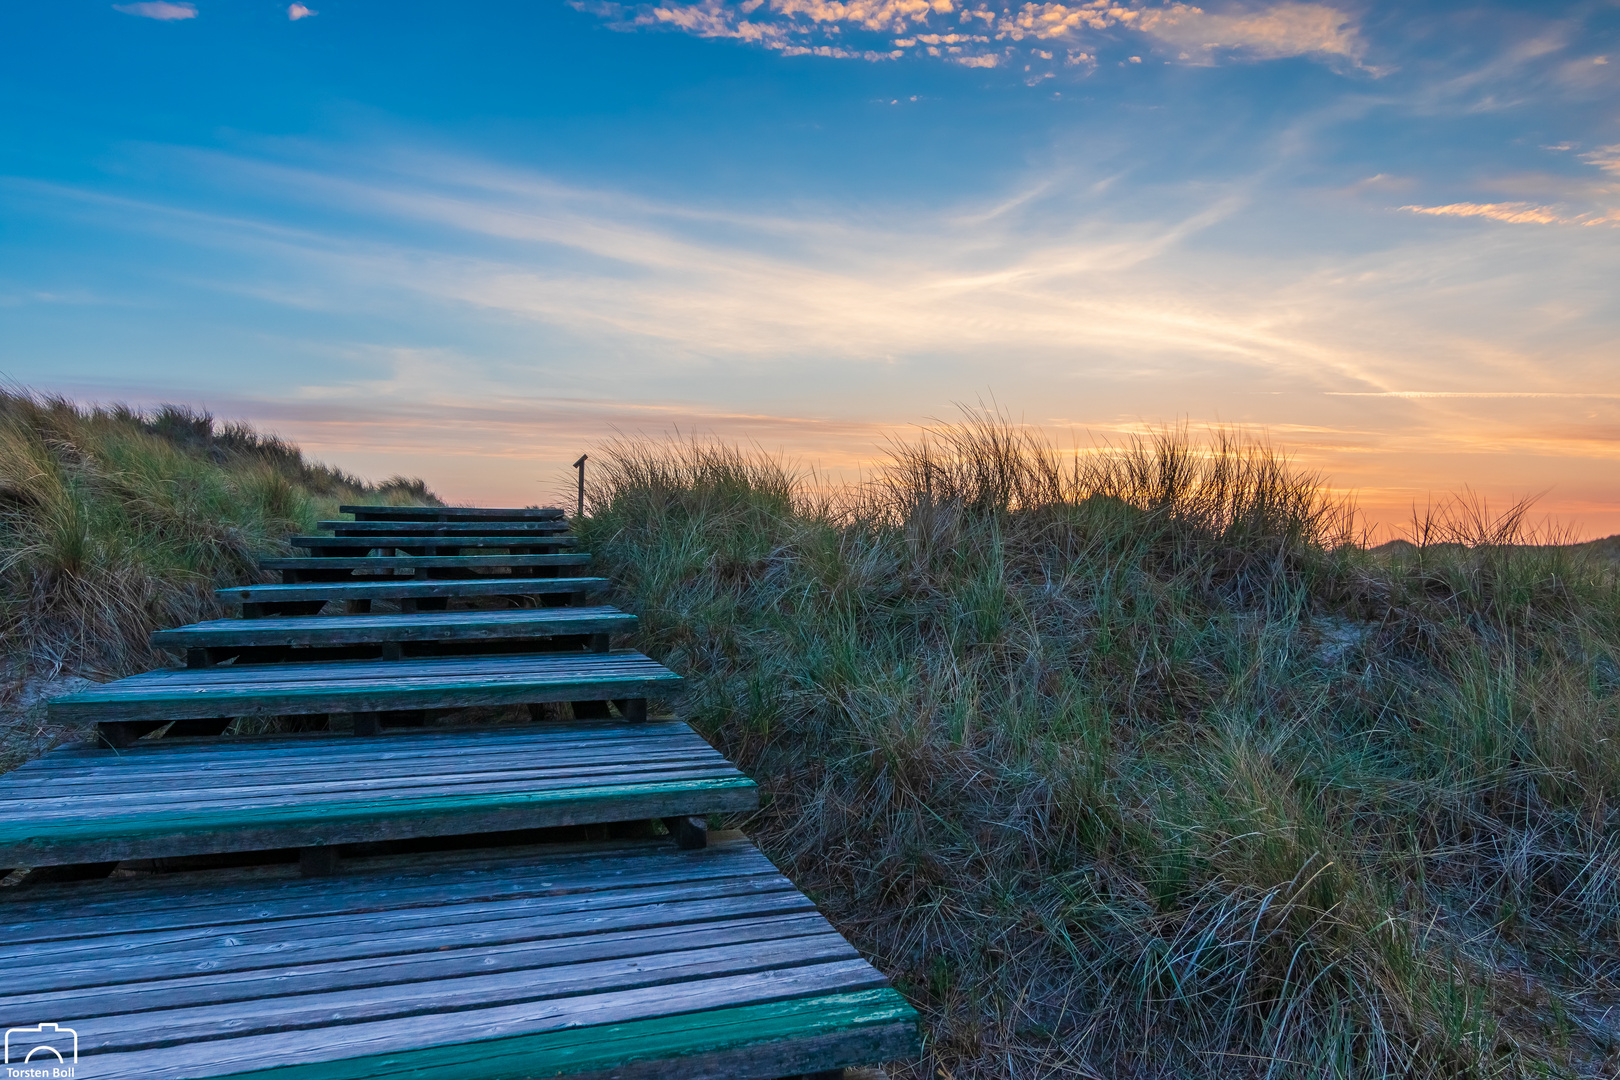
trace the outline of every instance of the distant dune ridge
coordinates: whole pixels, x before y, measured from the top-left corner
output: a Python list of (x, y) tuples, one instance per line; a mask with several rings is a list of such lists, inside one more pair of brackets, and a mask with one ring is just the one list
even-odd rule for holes
[(30, 720), (43, 696), (77, 687), (76, 679), (104, 680), (170, 662), (146, 643), (151, 630), (223, 615), (212, 593), (219, 586), (258, 580), (257, 559), (286, 552), (284, 537), (311, 529), (342, 502), (439, 503), (421, 481), (398, 477), (374, 485), (304, 458), (298, 448), (239, 424), (217, 424), (207, 413), (170, 405), (146, 414), (120, 406), (87, 407), (14, 389), (0, 392), (0, 638), (5, 644), (0, 680), (0, 711), (5, 717), (0, 762), (15, 764), (21, 754), (42, 750), (54, 736)]
[[(621, 440), (591, 449), (591, 490), (577, 530), (641, 623), (637, 645), (689, 678), (684, 714), (760, 782), (766, 808), (742, 824), (925, 1014), (927, 1060), (888, 1068), (898, 1078), (1615, 1077), (1620, 1067), (1620, 537), (1572, 545), (1531, 543), (1522, 506), (1493, 517), (1461, 500), (1421, 521), (1410, 539), (1366, 547), (1350, 505), (1267, 447), (1222, 433), (1200, 443), (1175, 432), (1078, 459), (987, 413), (899, 445), (868, 484), (832, 491), (781, 460), (715, 443)], [(147, 631), (212, 615), (214, 586), (255, 579), (255, 560), (348, 500), (438, 503), (419, 480), (372, 485), (304, 459), (295, 446), (185, 409), (85, 408), (15, 392), (0, 396), (0, 609), (7, 651), (9, 764), (57, 739), (22, 706), (70, 679), (104, 679), (148, 664)]]

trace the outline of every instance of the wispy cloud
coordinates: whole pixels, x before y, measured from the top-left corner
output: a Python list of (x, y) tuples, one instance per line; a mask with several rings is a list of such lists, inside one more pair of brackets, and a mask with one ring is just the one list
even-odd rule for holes
[(1581, 155), (1582, 160), (1595, 165), (1607, 172), (1620, 178), (1620, 143), (1603, 147), (1591, 152)]
[(1213, 13), (1182, 2), (1145, 10), (1135, 22), (1135, 27), (1180, 50), (1180, 58), (1210, 62), (1220, 53), (1227, 50), (1259, 60), (1312, 55), (1342, 58), (1360, 66), (1366, 47), (1352, 15), (1325, 4), (1286, 2), (1256, 9), (1238, 9), (1225, 13)]
[(1522, 202), (1490, 203), (1465, 202), (1433, 206), (1410, 205), (1402, 206), (1401, 210), (1430, 216), (1478, 217), (1511, 224), (1567, 225), (1620, 225), (1620, 212), (1612, 211), (1571, 214), (1550, 206), (1540, 206)]
[[(1511, 455), (1579, 456), (1596, 485), (1620, 457), (1620, 401), (1601, 296), (1583, 312), (1581, 292), (1620, 273), (1620, 253), (1589, 229), (1423, 230), (1407, 216), (1369, 214), (1366, 245), (1353, 253), (1268, 245), (1262, 257), (1232, 245), (1253, 226), (1255, 193), (1196, 184), (1112, 196), (1070, 173), (1026, 177), (1013, 193), (945, 206), (760, 205), (646, 198), (444, 153), (377, 149), (349, 158), (327, 150), (282, 160), (171, 150), (168, 165), (237, 210), (207, 211), (208, 197), (172, 203), (13, 180), (0, 184), (0, 197), (18, 213), (55, 213), (143, 234), (141, 278), (216, 304), (218, 293), (311, 321), (310, 339), (277, 346), (305, 358), (275, 390), (312, 446), (341, 448), (346, 465), (378, 474), (417, 468), (464, 499), (528, 491), (536, 459), (571, 461), (592, 430), (703, 426), (856, 468), (881, 437), (989, 390), (1014, 408), (1107, 433), (1166, 419), (1243, 420), (1283, 433), (1313, 427), (1308, 460), (1360, 488), (1397, 491), (1425, 453), (1438, 470), (1471, 456), (1492, 463), (1475, 474), (1438, 473), (1437, 487), (1490, 480)], [(169, 249), (206, 249), (206, 275), (161, 271)]]
[(198, 12), (194, 4), (167, 2), (163, 0), (151, 0), (147, 2), (113, 5), (114, 10), (135, 16), (163, 21), (175, 21), (197, 18)]
[(296, 21), (319, 14), (302, 3), (291, 3), (288, 8), (288, 17), (290, 21)]
[[(1101, 0), (994, 5), (953, 0), (693, 0), (635, 4), (601, 0), (569, 0), (575, 8), (607, 19), (619, 30), (666, 28), (708, 38), (734, 39), (785, 54), (882, 61), (921, 54), (972, 67), (996, 67), (1015, 54), (1031, 64), (1094, 66), (1097, 48), (1123, 38), (1146, 38), (1177, 51), (1179, 58), (1207, 64), (1222, 56), (1254, 60), (1310, 55), (1360, 64), (1366, 49), (1352, 16), (1326, 4), (1293, 2), (1215, 12), (1181, 2), (1146, 7)], [(1064, 50), (1059, 60), (1052, 45)]]

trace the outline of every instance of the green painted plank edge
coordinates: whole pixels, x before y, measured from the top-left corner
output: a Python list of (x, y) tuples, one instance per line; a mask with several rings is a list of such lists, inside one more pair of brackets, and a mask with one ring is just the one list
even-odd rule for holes
[[(684, 684), (681, 676), (660, 667), (655, 671), (634, 674), (510, 677), (481, 684), (470, 678), (415, 676), (408, 686), (391, 690), (370, 681), (362, 689), (346, 688), (340, 683), (300, 689), (282, 686), (265, 689), (237, 689), (212, 685), (170, 690), (83, 691), (51, 700), (48, 711), (53, 723), (100, 722), (281, 713), (383, 710), (572, 700), (574, 695), (595, 700), (665, 693)], [(151, 715), (159, 708), (169, 710), (162, 716)], [(229, 669), (199, 669), (210, 672)]]
[(410, 519), (417, 519), (424, 515), (445, 515), (461, 517), (488, 517), (494, 515), (521, 515), (523, 520), (559, 520), (565, 518), (565, 510), (555, 507), (525, 507), (521, 508), (479, 507), (392, 506), (378, 505), (343, 504), (338, 507), (339, 513), (351, 514), (386, 514), (412, 515)]
[(583, 805), (626, 798), (752, 790), (757, 786), (750, 778), (740, 776), (709, 779), (569, 788), (540, 792), (491, 792), (466, 795), (452, 793), (392, 799), (363, 799), (333, 802), (308, 801), (300, 805), (228, 810), (171, 812), (144, 808), (127, 818), (90, 817), (80, 820), (46, 822), (24, 818), (0, 822), (0, 849), (26, 845), (35, 848), (62, 843), (221, 831), (236, 828), (266, 827), (314, 822), (329, 826), (355, 822), (533, 808), (573, 802)]
[(481, 1042), (228, 1074), (217, 1080), (379, 1080), (396, 1077), (414, 1080), (520, 1080), (573, 1075), (641, 1062), (674, 1059), (820, 1035), (905, 1024), (916, 1026), (917, 1013), (895, 990), (883, 989), (768, 1003), (496, 1039)]

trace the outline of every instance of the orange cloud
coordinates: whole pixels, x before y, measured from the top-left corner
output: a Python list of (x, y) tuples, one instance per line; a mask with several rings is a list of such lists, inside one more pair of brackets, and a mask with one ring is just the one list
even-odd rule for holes
[(1401, 206), (1401, 210), (1434, 216), (1477, 217), (1514, 224), (1575, 225), (1587, 226), (1598, 225), (1620, 225), (1620, 211), (1612, 210), (1601, 213), (1565, 214), (1550, 206), (1539, 206), (1521, 202), (1495, 203), (1472, 203), (1466, 202), (1427, 207), (1415, 205)]
[[(1214, 14), (1184, 2), (1149, 8), (1101, 0), (1072, 3), (1027, 1), (1015, 6), (993, 6), (984, 0), (963, 4), (955, 0), (680, 0), (638, 5), (609, 0), (568, 0), (577, 9), (613, 20), (618, 29), (664, 26), (702, 37), (740, 40), (789, 55), (812, 55), (877, 61), (905, 55), (908, 50), (972, 67), (996, 67), (1002, 60), (989, 54), (961, 57), (958, 42), (1049, 42), (1062, 39), (1078, 45), (1086, 33), (1113, 30), (1139, 31), (1180, 50), (1182, 57), (1208, 62), (1218, 50), (1257, 60), (1306, 55), (1348, 59), (1360, 67), (1364, 46), (1352, 16), (1327, 4), (1289, 1), (1233, 14)], [(849, 31), (893, 35), (890, 49), (856, 47), (841, 35)], [(1051, 62), (1054, 54), (1048, 49), (1032, 48), (1027, 59)], [(1092, 52), (1069, 51), (1090, 61)], [(977, 21), (983, 33), (969, 32)]]

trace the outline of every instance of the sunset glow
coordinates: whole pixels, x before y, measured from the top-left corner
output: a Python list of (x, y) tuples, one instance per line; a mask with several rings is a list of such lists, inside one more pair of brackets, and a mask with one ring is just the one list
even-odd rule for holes
[(1070, 447), (1094, 447), (1168, 425), (1247, 430), (1355, 495), (1372, 525), (1396, 526), (1428, 502), (1466, 488), (1499, 505), (1528, 497), (1583, 537), (1620, 533), (1620, 10), (1580, 6), (1102, 3), (1001, 5), (915, 0), (524, 4), (102, 4), (73, 1), (0, 12), (1, 77), (11, 98), (0, 155), (0, 374), (24, 387), (98, 401), (183, 401), (283, 433), (314, 455), (364, 475), (419, 474), (448, 500), (490, 504), (551, 501), (568, 487), (572, 459), (618, 433), (708, 434), (782, 451), (831, 477), (855, 480), (883, 459), (885, 442), (984, 403)]

